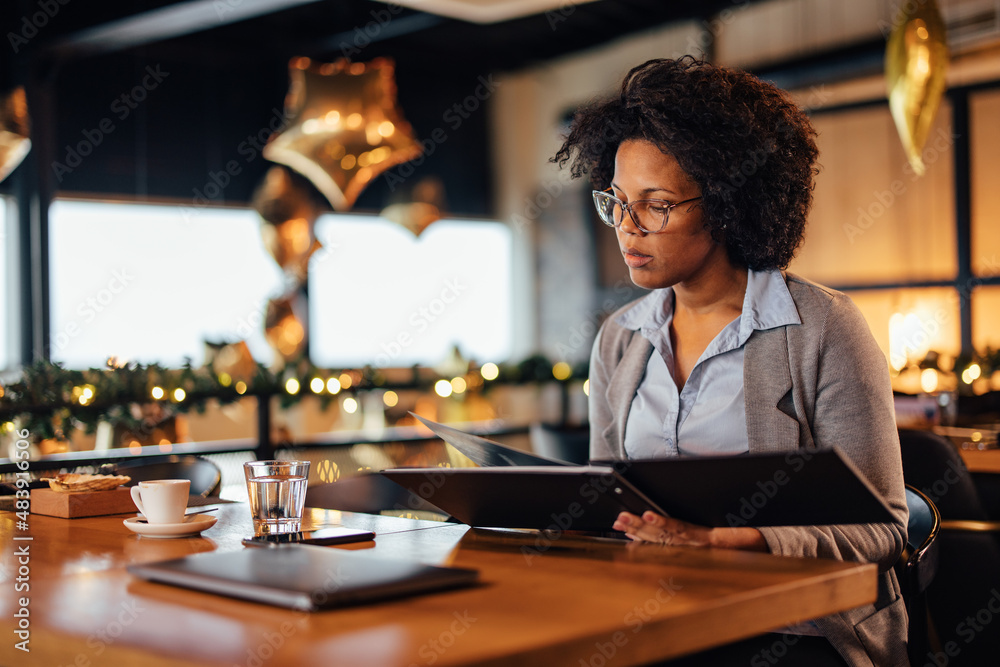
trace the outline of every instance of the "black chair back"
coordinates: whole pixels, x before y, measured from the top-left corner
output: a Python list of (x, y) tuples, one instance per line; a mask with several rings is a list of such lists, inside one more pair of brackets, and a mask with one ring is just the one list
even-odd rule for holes
[(305, 503), (309, 507), (376, 514), (385, 511), (410, 511), (431, 512), (447, 516), (440, 509), (378, 473), (374, 472), (345, 478), (337, 481), (312, 486), (307, 489)]
[(985, 520), (987, 516), (983, 508), (974, 482), (955, 447), (948, 439), (929, 431), (901, 429), (899, 433), (904, 477), (906, 483), (918, 489), (931, 498), (944, 519)]
[[(905, 484), (925, 494), (939, 511), (942, 525), (937, 542), (938, 560), (936, 576), (926, 589), (926, 602), (940, 647), (956, 649), (946, 655), (949, 667), (976, 667), (987, 664), (996, 664), (1000, 649), (1000, 632), (989, 630), (969, 635), (967, 619), (976, 617), (980, 610), (993, 603), (990, 592), (1000, 590), (1000, 545), (995, 533), (959, 530), (948, 527), (956, 520), (983, 521), (988, 518), (980, 499), (974, 482), (957, 449), (948, 439), (929, 431), (901, 429), (899, 433)], [(914, 664), (924, 665), (929, 660), (926, 652), (913, 659)], [(914, 622), (915, 612), (911, 616), (911, 626)]]
[(530, 438), (533, 452), (544, 457), (581, 465), (588, 463), (589, 459), (589, 447), (590, 433), (588, 425), (580, 426), (564, 426), (545, 424), (533, 424), (530, 429)]
[(907, 545), (896, 567), (897, 576), (900, 582), (909, 618), (908, 651), (911, 662), (916, 665), (930, 651), (929, 632), (930, 625), (926, 593), (937, 572), (939, 549), (938, 545), (941, 517), (933, 502), (927, 496), (908, 484), (905, 491), (909, 515), (907, 531)]
[(171, 455), (162, 457), (147, 457), (119, 462), (112, 467), (117, 474), (128, 475), (131, 479), (127, 486), (135, 486), (138, 482), (158, 479), (189, 479), (191, 483), (190, 494), (205, 497), (218, 495), (221, 485), (221, 471), (213, 461), (195, 455)]

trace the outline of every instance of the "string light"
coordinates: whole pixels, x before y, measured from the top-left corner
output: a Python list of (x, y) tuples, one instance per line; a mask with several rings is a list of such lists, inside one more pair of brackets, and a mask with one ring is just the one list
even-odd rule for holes
[[(339, 369), (332, 376), (330, 370), (311, 367), (304, 379), (293, 377), (277, 378), (265, 368), (258, 368), (251, 379), (238, 380), (229, 373), (210, 369), (169, 369), (153, 364), (148, 367), (132, 363), (123, 371), (116, 369), (94, 375), (80, 374), (61, 373), (59, 368), (43, 369), (34, 377), (28, 375), (23, 383), (31, 389), (45, 385), (61, 394), (71, 417), (88, 426), (100, 419), (115, 419), (104, 413), (111, 405), (103, 405), (105, 401), (119, 402), (174, 401), (178, 412), (186, 412), (195, 401), (188, 403), (187, 388), (197, 387), (199, 396), (210, 396), (214, 385), (224, 397), (223, 387), (231, 387), (240, 397), (249, 394), (267, 396), (276, 390), (297, 400), (304, 394), (352, 394), (351, 399), (340, 402), (347, 413), (361, 411), (360, 399), (354, 394), (358, 391), (376, 391), (386, 408), (394, 408), (402, 402), (400, 394), (392, 390), (400, 388), (430, 393), (429, 389), (442, 398), (456, 397), (483, 390), (488, 383), (506, 374), (507, 365), (487, 362), (475, 372), (450, 378), (430, 378), (428, 389), (424, 375), (398, 385), (378, 371), (370, 375), (357, 370)], [(992, 367), (981, 368), (979, 364), (969, 364), (966, 370), (954, 369), (966, 384), (992, 372)], [(26, 400), (20, 383), (0, 388), (0, 395), (5, 394), (5, 408), (13, 395), (13, 409)], [(553, 378), (558, 381), (573, 378), (573, 369), (566, 361), (550, 365)], [(146, 382), (147, 397), (121, 395), (122, 386)], [(935, 372), (923, 372), (924, 391), (940, 391), (942, 375), (937, 374), (937, 389), (931, 387)], [(88, 407), (95, 404), (97, 393), (102, 395), (100, 412)], [(589, 396), (589, 382), (583, 382), (583, 392)], [(0, 433), (6, 428), (0, 420)]]
[(981, 376), (981, 367), (976, 363), (972, 363), (962, 372), (961, 379), (966, 384), (970, 384)]
[(95, 386), (88, 384), (85, 385), (74, 387), (72, 394), (79, 404), (83, 406), (86, 406), (93, 402), (92, 400), (95, 395)]
[(920, 378), (921, 388), (924, 393), (932, 393), (937, 389), (938, 383), (938, 372), (932, 368), (922, 370)]

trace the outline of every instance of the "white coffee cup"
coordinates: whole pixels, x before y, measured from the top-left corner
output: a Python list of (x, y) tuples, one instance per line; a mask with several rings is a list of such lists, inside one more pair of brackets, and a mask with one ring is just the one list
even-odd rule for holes
[(187, 503), (189, 498), (190, 480), (173, 479), (142, 481), (131, 488), (131, 496), (136, 506), (150, 524), (170, 524), (181, 523), (184, 519)]

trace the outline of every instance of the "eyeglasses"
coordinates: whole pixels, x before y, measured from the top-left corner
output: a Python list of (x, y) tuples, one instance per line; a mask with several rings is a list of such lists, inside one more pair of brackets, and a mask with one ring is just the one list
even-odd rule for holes
[(700, 199), (701, 196), (677, 202), (672, 202), (660, 199), (650, 199), (638, 200), (628, 204), (623, 202), (608, 191), (599, 191), (594, 190), (592, 194), (597, 211), (602, 221), (609, 226), (617, 228), (621, 225), (624, 219), (624, 214), (627, 210), (632, 221), (639, 230), (645, 233), (658, 233), (664, 229), (668, 221), (670, 211), (677, 206)]

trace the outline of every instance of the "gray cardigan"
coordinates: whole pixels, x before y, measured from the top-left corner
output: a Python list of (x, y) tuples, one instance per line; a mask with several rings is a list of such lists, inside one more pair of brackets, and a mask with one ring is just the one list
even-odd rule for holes
[[(749, 451), (753, 453), (794, 451), (803, 447), (836, 446), (847, 455), (885, 498), (897, 521), (887, 524), (833, 525), (760, 528), (771, 553), (787, 556), (816, 557), (878, 563), (880, 571), (877, 603), (816, 620), (817, 626), (852, 666), (906, 666), (907, 616), (892, 567), (905, 547), (907, 515), (899, 445), (887, 364), (860, 312), (845, 295), (786, 273), (786, 281), (802, 323), (752, 333), (745, 346), (744, 380)], [(628, 413), (653, 348), (639, 333), (620, 326), (613, 320), (635, 303), (621, 309), (605, 321), (595, 341), (590, 366), (591, 459), (625, 459), (624, 436)]]

